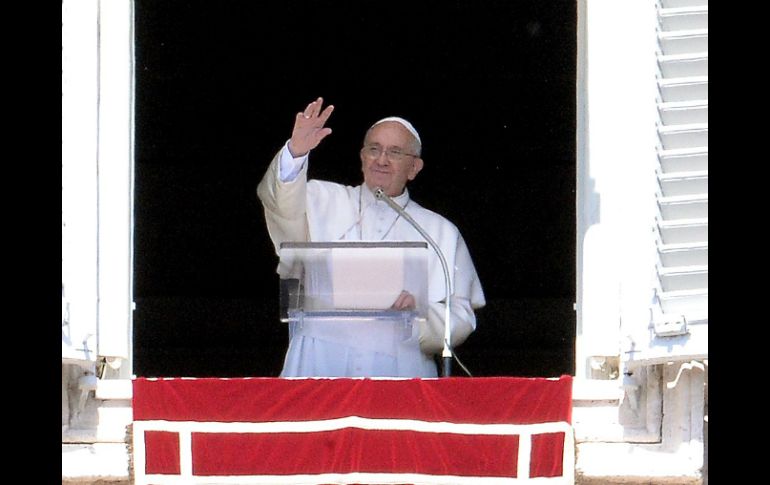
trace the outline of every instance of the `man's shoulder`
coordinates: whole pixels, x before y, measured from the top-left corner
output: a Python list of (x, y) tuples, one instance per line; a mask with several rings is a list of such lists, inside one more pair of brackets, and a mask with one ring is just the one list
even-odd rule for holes
[(420, 221), (421, 225), (422, 223), (441, 226), (442, 230), (450, 230), (459, 233), (459, 230), (455, 224), (446, 217), (435, 211), (424, 207), (418, 203), (414, 199), (410, 199), (409, 206), (409, 211), (415, 219)]
[(345, 185), (335, 182), (317, 179), (310, 179), (307, 183), (308, 194), (312, 196), (350, 196), (356, 188), (354, 187)]

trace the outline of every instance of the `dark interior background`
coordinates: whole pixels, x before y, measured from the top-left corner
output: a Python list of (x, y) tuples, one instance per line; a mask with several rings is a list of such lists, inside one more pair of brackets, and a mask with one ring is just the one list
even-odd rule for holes
[(478, 329), (456, 352), (475, 376), (555, 376), (574, 373), (575, 301), (575, 141), (576, 7), (574, 0), (390, 1), (335, 0), (227, 1), (138, 0), (135, 5), (136, 105), (134, 372), (139, 376), (276, 376), (280, 371), (287, 342), (287, 330), (278, 320), (277, 262), (254, 190), (272, 156), (290, 136), (294, 114), (319, 95), (336, 107), (328, 125), (335, 131), (311, 155), (310, 176), (355, 185), (361, 180), (358, 152), (366, 128), (382, 117), (398, 114), (410, 120), (421, 134), (426, 167), (410, 187), (411, 196), (422, 205), (445, 215), (460, 228), (474, 259), (489, 303), (477, 313)]

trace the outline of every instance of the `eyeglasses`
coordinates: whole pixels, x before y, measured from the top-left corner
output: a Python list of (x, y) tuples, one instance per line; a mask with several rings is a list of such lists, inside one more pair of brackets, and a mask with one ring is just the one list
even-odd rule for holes
[[(407, 157), (416, 157), (419, 155), (404, 152), (396, 148), (390, 148), (384, 151), (386, 158), (391, 162), (401, 162)], [(370, 146), (365, 146), (360, 150), (363, 156), (370, 160), (376, 160), (382, 155), (383, 151), (382, 147), (378, 145), (368, 145)]]

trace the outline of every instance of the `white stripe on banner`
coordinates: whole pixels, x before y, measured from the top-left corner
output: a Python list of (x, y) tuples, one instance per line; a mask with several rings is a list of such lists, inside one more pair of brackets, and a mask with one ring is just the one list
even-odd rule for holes
[(192, 450), (192, 432), (179, 432), (179, 439), (180, 461), (180, 474), (182, 478), (189, 478), (193, 477)]
[(519, 435), (518, 445), (517, 472), (518, 478), (525, 479), (530, 479), (531, 444), (532, 434), (527, 432)]
[(218, 433), (305, 433), (338, 430), (348, 428), (357, 428), (367, 430), (399, 430), (421, 432), (463, 434), (472, 435), (500, 435), (539, 434), (571, 431), (571, 426), (565, 422), (553, 422), (522, 425), (506, 424), (485, 424), (436, 422), (402, 419), (365, 418), (357, 416), (347, 416), (347, 417), (324, 420), (276, 422), (210, 422), (154, 420), (134, 421), (134, 426), (139, 426), (145, 430), (179, 432)]
[(398, 485), (406, 484), (419, 485), (544, 485), (573, 485), (574, 482), (562, 477), (515, 478), (497, 477), (482, 477), (396, 473), (349, 473), (347, 474), (287, 475), (231, 476), (197, 476), (193, 478), (169, 475), (146, 475), (146, 483), (174, 485), (245, 485), (249, 484), (258, 485), (302, 485), (335, 484), (341, 485), (356, 484)]

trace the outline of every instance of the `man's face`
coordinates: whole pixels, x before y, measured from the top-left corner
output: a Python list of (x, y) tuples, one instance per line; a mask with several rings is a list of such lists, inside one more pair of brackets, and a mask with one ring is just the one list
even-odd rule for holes
[[(364, 141), (364, 148), (361, 152), (362, 169), (365, 184), (372, 190), (380, 186), (386, 194), (392, 197), (401, 195), (407, 182), (414, 179), (423, 166), (423, 160), (414, 155), (414, 139), (409, 131), (398, 122), (389, 121), (378, 124), (370, 130)], [(401, 160), (389, 159), (387, 150), (400, 152), (404, 155)], [(378, 147), (382, 153), (374, 159), (369, 148)]]

